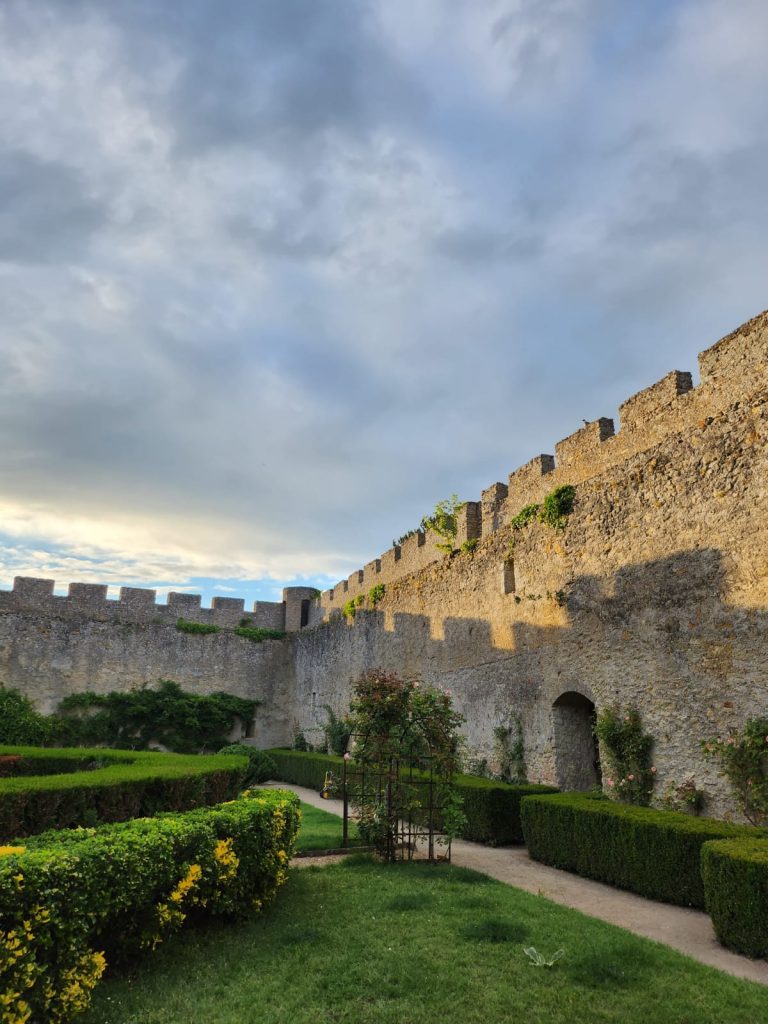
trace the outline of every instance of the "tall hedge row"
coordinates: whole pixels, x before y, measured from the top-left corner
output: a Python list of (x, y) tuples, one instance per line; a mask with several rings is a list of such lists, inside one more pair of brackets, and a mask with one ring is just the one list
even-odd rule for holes
[[(0, 778), (0, 840), (33, 835), (48, 829), (125, 820), (168, 810), (186, 810), (234, 798), (241, 789), (248, 769), (245, 757), (212, 755), (205, 756), (74, 748), (51, 749), (0, 746), (0, 756), (20, 755), (22, 760), (11, 775)], [(92, 770), (82, 770), (87, 763), (97, 766)], [(38, 765), (41, 774), (29, 775)], [(73, 765), (74, 771), (63, 771), (66, 765)], [(45, 774), (52, 769), (59, 774)]]
[(702, 872), (707, 910), (711, 917), (717, 938), (723, 945), (751, 957), (768, 957), (768, 842), (764, 839), (749, 838), (707, 842), (702, 849)]
[[(461, 838), (494, 846), (523, 842), (523, 836), (520, 815), (521, 799), (530, 794), (549, 794), (558, 792), (552, 787), (535, 785), (515, 786), (467, 775), (456, 775), (454, 779), (455, 788), (463, 800), (463, 808), (467, 821), (461, 832)], [(302, 752), (283, 749), (273, 749), (268, 752), (277, 763), (279, 780), (318, 790), (322, 788), (327, 771), (331, 771), (340, 776), (343, 758), (332, 755)]]
[(652, 899), (684, 906), (705, 908), (704, 885), (700, 868), (702, 845), (711, 840), (768, 837), (768, 831), (678, 813), (628, 805), (578, 794), (559, 794), (547, 796), (528, 796), (522, 802), (522, 824), (525, 842), (531, 857), (544, 863), (635, 892)]
[(51, 832), (20, 844), (0, 846), (0, 1019), (17, 1024), (29, 1021), (63, 1024), (87, 1007), (93, 990), (107, 966), (137, 952), (150, 951), (190, 919), (206, 915), (242, 915), (260, 911), (283, 882), (299, 824), (298, 800), (291, 793), (255, 791), (249, 796), (216, 807), (93, 828)]

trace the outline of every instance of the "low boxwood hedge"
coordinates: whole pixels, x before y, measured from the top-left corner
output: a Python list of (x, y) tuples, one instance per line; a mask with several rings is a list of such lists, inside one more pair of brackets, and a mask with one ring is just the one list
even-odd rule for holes
[(703, 845), (701, 865), (707, 911), (711, 917), (718, 940), (724, 945), (738, 952), (754, 958), (768, 957), (768, 843), (765, 838), (748, 838), (707, 842)]
[[(520, 814), (521, 799), (530, 794), (549, 794), (558, 792), (554, 787), (535, 785), (516, 786), (467, 775), (456, 775), (453, 782), (463, 801), (463, 808), (467, 821), (461, 832), (461, 838), (494, 846), (523, 842)], [(321, 790), (328, 770), (340, 775), (342, 758), (337, 756), (272, 748), (269, 753), (278, 765), (278, 780)]]
[[(247, 770), (247, 760), (241, 756), (187, 755), (103, 749), (60, 749), (2, 746), (0, 755), (20, 755), (22, 759), (10, 775), (0, 778), (0, 842), (7, 838), (28, 836), (49, 829), (124, 820), (167, 810), (187, 810), (233, 798), (242, 789)], [(37, 765), (41, 774), (29, 775)], [(97, 765), (93, 770), (82, 770), (89, 765)]]
[(659, 901), (704, 909), (705, 901), (700, 865), (702, 845), (708, 840), (768, 836), (768, 831), (704, 818), (696, 818), (680, 813), (627, 805), (582, 794), (558, 794), (549, 796), (528, 796), (523, 800), (521, 813), (524, 838), (531, 857), (544, 863), (613, 885)]
[(299, 824), (298, 799), (282, 791), (253, 791), (237, 800), (212, 808), (84, 829), (54, 831), (19, 844), (0, 846), (0, 1016), (3, 1021), (68, 1022), (88, 1005), (92, 991), (107, 966), (142, 951), (151, 951), (190, 918), (212, 915), (246, 915), (262, 909), (283, 882)]
[(530, 795), (554, 794), (559, 791), (553, 787), (533, 784), (525, 785), (512, 785), (467, 775), (456, 776), (457, 789), (463, 799), (463, 808), (467, 821), (461, 833), (462, 838), (492, 846), (523, 843), (524, 839), (521, 818), (521, 800)]

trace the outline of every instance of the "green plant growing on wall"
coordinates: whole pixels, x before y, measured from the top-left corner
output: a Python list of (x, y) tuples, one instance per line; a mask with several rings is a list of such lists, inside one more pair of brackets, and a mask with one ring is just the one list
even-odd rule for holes
[[(227, 738), (237, 722), (250, 723), (260, 702), (222, 693), (199, 695), (186, 692), (173, 680), (160, 680), (157, 689), (147, 687), (130, 691), (114, 691), (107, 694), (81, 693), (68, 696), (59, 704), (59, 710), (77, 733), (77, 742), (82, 744), (105, 745), (119, 749), (146, 749), (152, 744), (160, 744), (173, 752), (192, 753), (218, 749), (227, 742)], [(84, 716), (68, 717), (79, 712), (85, 712)]]
[(652, 763), (651, 755), (654, 738), (643, 730), (639, 713), (636, 708), (630, 708), (622, 712), (618, 709), (608, 707), (599, 712), (595, 725), (595, 730), (608, 771), (605, 783), (610, 794), (623, 802), (647, 807), (650, 801), (655, 780), (656, 770)]
[(538, 519), (540, 509), (540, 505), (535, 503), (524, 506), (511, 520), (510, 524), (515, 531), (523, 528), (531, 521)]
[(327, 720), (324, 730), (327, 751), (338, 756), (343, 756), (347, 749), (351, 735), (352, 724), (348, 716), (338, 717), (330, 705), (325, 704), (323, 707), (327, 715)]
[(453, 553), (458, 530), (458, 514), (465, 506), (467, 502), (460, 502), (455, 493), (449, 498), (437, 503), (431, 515), (423, 517), (421, 521), (421, 528), (426, 531), (430, 530), (443, 539), (435, 544), (437, 549), (447, 553)]
[(565, 528), (568, 516), (572, 513), (576, 492), (573, 485), (563, 485), (556, 488), (545, 497), (538, 517), (540, 522), (556, 530), (561, 530)]
[(0, 687), (0, 744), (17, 744), (35, 746), (43, 745), (49, 741), (51, 734), (51, 725), (48, 717), (39, 713), (30, 699), (15, 689), (7, 689)]
[(375, 608), (384, 596), (386, 588), (384, 583), (378, 583), (371, 588), (368, 594), (368, 602), (371, 607)]
[(354, 620), (358, 609), (365, 603), (365, 595), (360, 594), (355, 597), (350, 599), (343, 605), (342, 612), (346, 619), (350, 622)]
[(702, 742), (703, 752), (719, 761), (721, 774), (725, 776), (730, 783), (739, 807), (748, 821), (754, 825), (768, 825), (768, 717), (749, 718), (741, 732), (733, 728), (725, 739), (714, 737)]
[(197, 634), (201, 635), (217, 633), (221, 631), (221, 627), (213, 624), (200, 623), (187, 620), (183, 618), (179, 618), (175, 625), (177, 630), (189, 634)]
[(261, 642), (268, 639), (284, 639), (287, 634), (283, 631), (265, 628), (237, 626), (234, 630), (235, 635), (254, 642)]
[(687, 812), (698, 815), (702, 809), (705, 799), (705, 793), (695, 785), (695, 778), (689, 777), (679, 784), (672, 780), (666, 785), (661, 801), (664, 807), (670, 810)]
[(402, 546), (405, 542), (407, 540), (418, 532), (418, 528), (413, 528), (406, 531), (397, 539), (393, 539), (392, 543), (392, 547)]
[(519, 715), (513, 715), (510, 726), (499, 726), (493, 729), (494, 741), (494, 759), (499, 765), (498, 777), (500, 781), (518, 785), (528, 783), (522, 722)]
[(546, 496), (542, 504), (529, 504), (525, 506), (511, 519), (510, 524), (514, 531), (522, 529), (534, 520), (557, 530), (563, 530), (572, 511), (575, 499), (576, 491), (574, 486), (568, 484), (557, 487)]
[(473, 553), (479, 543), (479, 538), (467, 538), (460, 546), (460, 550), (464, 553)]

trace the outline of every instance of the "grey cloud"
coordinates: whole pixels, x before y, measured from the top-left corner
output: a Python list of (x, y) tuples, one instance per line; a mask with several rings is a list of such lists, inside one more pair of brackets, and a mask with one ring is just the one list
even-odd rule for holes
[(60, 260), (71, 260), (80, 256), (89, 239), (106, 221), (106, 211), (103, 204), (90, 194), (80, 174), (70, 167), (40, 160), (28, 153), (16, 150), (0, 150), (0, 260), (17, 263), (48, 263)]

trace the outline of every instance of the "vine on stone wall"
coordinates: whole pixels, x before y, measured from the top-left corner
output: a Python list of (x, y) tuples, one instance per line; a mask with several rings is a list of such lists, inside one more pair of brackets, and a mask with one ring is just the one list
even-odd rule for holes
[(747, 721), (742, 731), (732, 729), (726, 739), (712, 738), (702, 742), (704, 752), (720, 761), (721, 774), (730, 782), (740, 810), (753, 825), (768, 825), (768, 718), (752, 718)]
[(636, 708), (630, 708), (622, 712), (616, 708), (605, 708), (598, 714), (595, 726), (595, 733), (601, 745), (601, 751), (608, 770), (604, 777), (609, 793), (623, 802), (645, 806), (649, 805), (655, 781), (656, 769), (652, 764), (653, 737), (643, 730), (639, 713)]
[(532, 521), (537, 521), (554, 529), (563, 530), (572, 511), (575, 499), (576, 491), (574, 485), (566, 484), (556, 488), (546, 495), (542, 504), (529, 504), (523, 507), (511, 520), (510, 524), (514, 530), (520, 530)]

